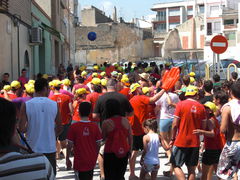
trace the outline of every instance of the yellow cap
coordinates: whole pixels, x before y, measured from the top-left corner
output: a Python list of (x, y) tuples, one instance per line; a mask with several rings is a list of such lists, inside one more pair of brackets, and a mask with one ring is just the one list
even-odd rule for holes
[(195, 82), (195, 78), (194, 77), (190, 77), (190, 83), (194, 83)]
[(47, 79), (48, 79), (48, 74), (43, 74), (42, 78)]
[(92, 73), (92, 78), (97, 77), (98, 77), (98, 73), (94, 72), (96, 73)]
[(102, 72), (100, 73), (101, 77), (102, 77), (106, 76), (106, 72)]
[(50, 87), (53, 86), (53, 81), (50, 81), (49, 84)]
[(190, 86), (187, 87), (186, 90), (185, 96), (193, 96), (197, 94), (198, 92), (198, 88), (195, 86), (190, 85)]
[(80, 95), (84, 94), (89, 93), (85, 88), (80, 88), (76, 90), (75, 93), (79, 95)]
[(85, 65), (81, 65), (79, 68), (80, 71), (84, 71), (86, 68), (86, 66)]
[(140, 84), (136, 83), (132, 84), (130, 87), (131, 93), (135, 91), (136, 89), (140, 87)]
[(210, 109), (214, 112), (218, 111), (217, 110), (217, 106), (212, 102), (209, 101), (205, 103), (204, 106), (209, 108)]
[(62, 84), (64, 84), (66, 86), (70, 86), (71, 85), (71, 81), (68, 79), (64, 79), (63, 81), (62, 79)]
[(17, 89), (21, 88), (21, 85), (19, 81), (14, 80), (14, 81), (11, 82), (11, 88)]
[(35, 80), (30, 80), (29, 79), (28, 84), (33, 84), (34, 85), (35, 84)]
[(145, 94), (149, 93), (150, 89), (149, 87), (143, 87), (142, 90), (143, 94)]
[(102, 79), (101, 81), (101, 85), (104, 86), (108, 85), (107, 84), (107, 80), (106, 79)]
[(190, 72), (189, 75), (191, 77), (195, 77), (196, 74), (194, 72)]
[(82, 77), (87, 75), (87, 72), (86, 71), (82, 71), (81, 75)]
[(11, 86), (9, 85), (5, 85), (3, 88), (4, 90), (8, 92), (9, 91), (11, 90)]
[(101, 84), (101, 80), (98, 78), (93, 78), (91, 82), (92, 84), (96, 85), (100, 85)]
[(123, 74), (122, 78), (128, 78), (128, 75), (127, 74)]
[(30, 94), (34, 94), (35, 91), (34, 86), (33, 84), (25, 84), (24, 86), (27, 93)]
[(53, 80), (52, 83), (54, 84), (51, 84), (55, 87), (57, 87), (61, 86), (62, 82), (59, 80)]
[(94, 71), (95, 70), (99, 70), (99, 69), (98, 65), (94, 65), (96, 66), (93, 66)]

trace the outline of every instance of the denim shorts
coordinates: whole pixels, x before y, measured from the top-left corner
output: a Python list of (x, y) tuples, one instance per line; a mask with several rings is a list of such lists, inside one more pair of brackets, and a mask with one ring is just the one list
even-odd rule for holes
[(144, 163), (142, 167), (143, 167), (144, 171), (149, 172), (147, 173), (153, 172), (157, 172), (158, 171), (160, 166), (158, 165), (160, 164), (146, 164)]
[(159, 128), (160, 132), (166, 132), (170, 131), (170, 130), (172, 126), (173, 118), (169, 119), (160, 119), (159, 124)]

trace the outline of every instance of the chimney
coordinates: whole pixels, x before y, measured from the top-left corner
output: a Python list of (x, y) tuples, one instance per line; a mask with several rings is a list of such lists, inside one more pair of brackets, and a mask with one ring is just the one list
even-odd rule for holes
[(116, 6), (114, 6), (113, 19), (114, 22), (117, 22), (117, 11)]

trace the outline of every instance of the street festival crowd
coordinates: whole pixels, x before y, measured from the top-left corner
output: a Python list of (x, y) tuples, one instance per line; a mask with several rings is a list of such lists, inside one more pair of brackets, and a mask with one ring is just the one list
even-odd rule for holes
[[(198, 79), (193, 71), (185, 76), (180, 72), (181, 68), (173, 67), (168, 63), (158, 66), (155, 62), (145, 63), (111, 64), (106, 62), (100, 65), (95, 64), (91, 70), (84, 65), (74, 67), (70, 64), (66, 69), (61, 64), (55, 77), (39, 73), (34, 80), (28, 80), (27, 75), (27, 70), (23, 69), (18, 80), (9, 82), (9, 73), (4, 73), (1, 83), (0, 106), (0, 179), (22, 180), (33, 179), (55, 179), (57, 170), (56, 160), (66, 158), (66, 170), (74, 169), (76, 179), (85, 180), (93, 179), (94, 167), (98, 164), (100, 171), (100, 180), (123, 180), (128, 164), (130, 172), (129, 179), (157, 179), (158, 170), (164, 166), (169, 166), (169, 171), (164, 171), (164, 176), (174, 176), (180, 180), (186, 179), (193, 180), (196, 176), (195, 172), (201, 173), (201, 180), (211, 180), (214, 174), (220, 179), (238, 179), (240, 175), (239, 169), (240, 165), (240, 81), (236, 72), (231, 73), (231, 80), (222, 82), (218, 74), (213, 75), (212, 80)], [(168, 160), (168, 164), (161, 164), (158, 156), (160, 145), (165, 149)], [(140, 163), (141, 167), (140, 175), (135, 173), (136, 157), (141, 155)], [(186, 178), (182, 168), (185, 163), (188, 173)], [(74, 157), (73, 163), (69, 157)]]

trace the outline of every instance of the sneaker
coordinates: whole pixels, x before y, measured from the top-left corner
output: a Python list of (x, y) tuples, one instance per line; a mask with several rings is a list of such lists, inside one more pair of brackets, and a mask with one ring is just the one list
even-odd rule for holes
[(166, 177), (171, 177), (172, 175), (170, 171), (163, 171), (163, 175)]

